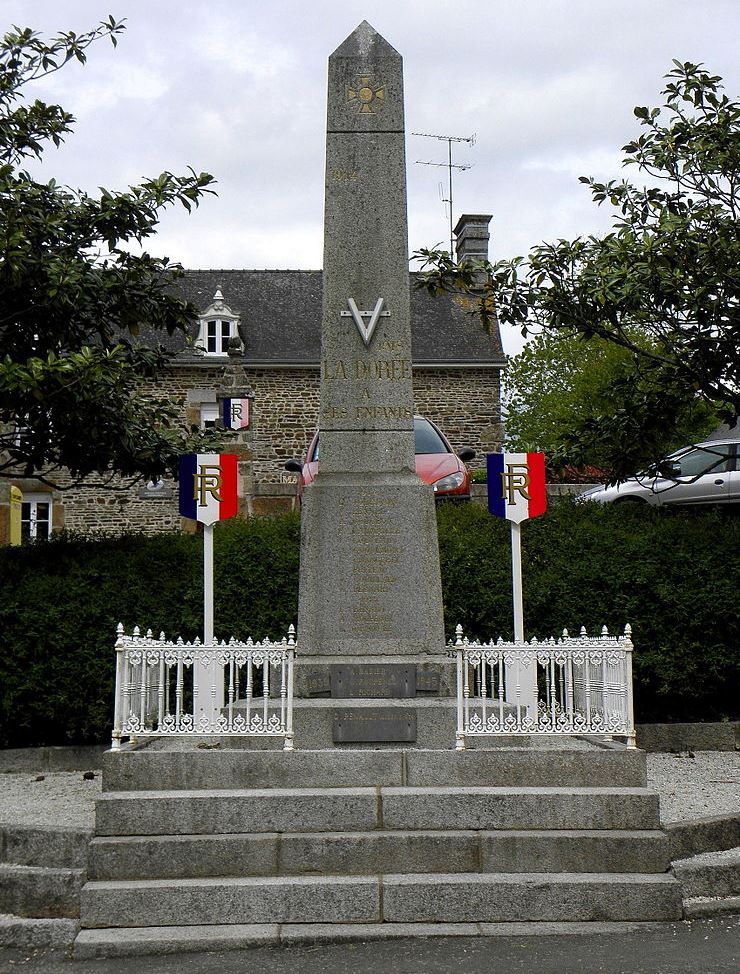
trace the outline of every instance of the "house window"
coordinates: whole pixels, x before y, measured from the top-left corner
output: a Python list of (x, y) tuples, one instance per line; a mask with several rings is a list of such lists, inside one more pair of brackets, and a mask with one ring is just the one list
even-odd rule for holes
[(233, 312), (225, 302), (222, 292), (219, 288), (214, 294), (212, 302), (201, 314), (199, 320), (199, 332), (196, 344), (206, 356), (224, 356), (228, 354), (229, 340), (239, 336), (239, 315)]
[(47, 493), (24, 493), (21, 506), (21, 537), (22, 543), (38, 540), (46, 540), (50, 536), (52, 516), (52, 502), (51, 495)]
[(217, 403), (202, 403), (200, 407), (200, 427), (204, 429), (215, 428), (219, 419), (219, 407)]
[(206, 322), (206, 354), (222, 355), (227, 354), (229, 340), (235, 333), (235, 322), (231, 320), (221, 319), (213, 319)]

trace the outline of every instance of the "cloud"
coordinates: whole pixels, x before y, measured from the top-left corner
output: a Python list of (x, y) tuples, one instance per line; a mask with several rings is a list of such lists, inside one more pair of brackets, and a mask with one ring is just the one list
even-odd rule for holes
[[(196, 266), (319, 267), (322, 257), (326, 58), (366, 14), (337, 0), (212, 0), (207, 4), (177, 0), (119, 0), (110, 10), (129, 23), (115, 51), (106, 41), (89, 50), (86, 66), (71, 65), (36, 87), (32, 95), (57, 100), (79, 117), (77, 128), (60, 151), (50, 151), (40, 173), (75, 186), (120, 188), (166, 169), (180, 173), (189, 165), (212, 172), (218, 179), (219, 198), (208, 200), (190, 217), (171, 211), (150, 248)], [(475, 147), (455, 146), (455, 159), (475, 166), (454, 176), (455, 219), (463, 212), (492, 212), (493, 254), (503, 257), (525, 252), (537, 241), (601, 231), (610, 224), (609, 207), (596, 207), (576, 176), (586, 174), (605, 179), (622, 176), (620, 147), (640, 129), (631, 113), (635, 104), (655, 104), (672, 57), (704, 61), (725, 78), (731, 96), (740, 88), (736, 44), (740, 15), (737, 0), (705, 0), (700, 17), (693, 0), (527, 0), (493, 3), (488, 0), (375, 0), (367, 18), (404, 57), (407, 130), (478, 137)], [(446, 182), (447, 170), (414, 165), (416, 159), (444, 160), (447, 146), (407, 135), (410, 245), (412, 249), (448, 240), (449, 227), (436, 185)], [(67, 28), (83, 31), (102, 15), (86, 0), (4, 0), (7, 23), (28, 23), (46, 32)]]
[(534, 172), (541, 171), (578, 177), (582, 175), (592, 175), (596, 177), (614, 178), (622, 166), (622, 154), (605, 148), (596, 148), (580, 153), (569, 153), (546, 157), (537, 156), (523, 159), (521, 163), (521, 169), (528, 172)]

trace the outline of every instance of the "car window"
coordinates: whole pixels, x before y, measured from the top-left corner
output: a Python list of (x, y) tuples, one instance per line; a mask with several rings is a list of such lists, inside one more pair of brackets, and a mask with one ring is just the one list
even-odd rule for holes
[(435, 428), (428, 421), (420, 419), (414, 419), (415, 451), (416, 454), (430, 454), (447, 453), (451, 452)]
[(715, 448), (697, 448), (672, 461), (676, 477), (695, 477), (710, 472), (717, 473), (730, 471), (732, 459), (730, 447), (726, 445), (720, 445)]
[[(414, 419), (415, 454), (429, 454), (450, 453), (451, 451), (438, 432), (426, 419)], [(319, 460), (319, 449), (320, 441), (318, 437), (309, 458), (309, 463)]]

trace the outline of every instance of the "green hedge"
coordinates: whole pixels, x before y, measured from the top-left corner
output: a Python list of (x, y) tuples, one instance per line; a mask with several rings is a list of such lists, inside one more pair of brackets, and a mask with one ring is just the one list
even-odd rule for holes
[[(564, 503), (523, 527), (526, 634), (544, 637), (585, 626), (592, 633), (605, 624), (615, 633), (629, 620), (634, 630), (637, 717), (642, 721), (735, 719), (738, 715), (737, 519), (727, 514), (620, 509)], [(132, 536), (94, 540), (68, 536), (43, 544), (0, 551), (0, 635), (0, 747), (106, 741), (111, 726), (114, 630), (118, 621), (192, 639), (201, 629), (202, 555), (198, 536), (166, 535), (152, 538)], [(299, 518), (291, 515), (275, 519), (235, 520), (216, 527), (216, 625), (218, 635), (280, 638), (297, 615)], [(446, 626), (449, 635), (459, 621), (471, 637), (511, 636), (509, 528), (476, 505), (441, 507), (439, 521)]]

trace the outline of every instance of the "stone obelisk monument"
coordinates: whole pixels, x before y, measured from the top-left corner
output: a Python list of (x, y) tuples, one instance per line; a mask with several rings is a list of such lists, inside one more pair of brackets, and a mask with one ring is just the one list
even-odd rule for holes
[(301, 655), (366, 658), (443, 653), (444, 641), (438, 545), (433, 493), (415, 474), (402, 57), (364, 21), (329, 58), (320, 421), (320, 473), (303, 496), (298, 641)]

